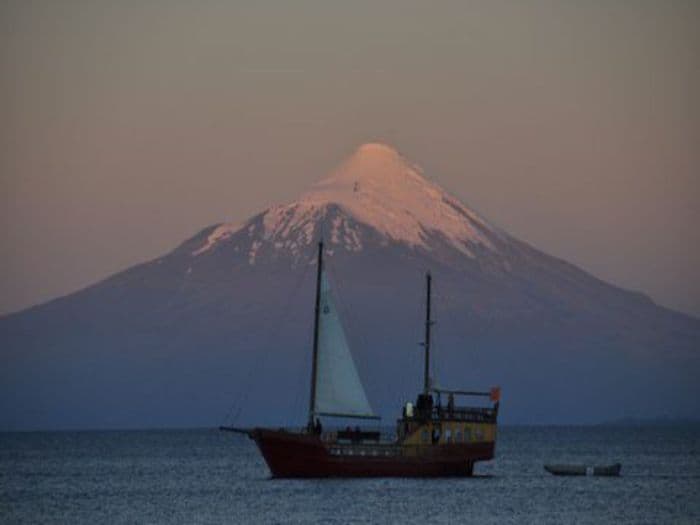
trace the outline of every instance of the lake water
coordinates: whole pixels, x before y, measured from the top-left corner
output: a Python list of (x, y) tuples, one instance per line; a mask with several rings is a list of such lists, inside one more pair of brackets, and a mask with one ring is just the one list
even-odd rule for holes
[[(0, 434), (0, 523), (419, 523), (700, 523), (700, 427), (505, 427), (500, 430), (496, 461), (478, 464), (474, 479), (272, 480), (253, 442), (242, 436), (210, 430), (13, 433)], [(621, 478), (554, 477), (541, 468), (547, 462), (617, 463), (624, 464)]]

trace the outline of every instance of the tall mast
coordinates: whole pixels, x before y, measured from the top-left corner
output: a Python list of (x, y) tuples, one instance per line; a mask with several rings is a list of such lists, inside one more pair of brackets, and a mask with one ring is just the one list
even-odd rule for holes
[(424, 345), (425, 349), (424, 376), (424, 394), (429, 394), (430, 388), (430, 346), (431, 324), (432, 324), (431, 317), (431, 276), (430, 272), (426, 272), (426, 285), (427, 289), (426, 294), (426, 312), (425, 335)]
[(316, 391), (317, 362), (318, 358), (319, 326), (320, 304), (320, 299), (323, 264), (323, 240), (318, 243), (317, 268), (316, 291), (315, 300), (314, 323), (312, 365), (310, 403), (309, 404), (309, 426), (312, 426), (314, 422), (314, 415)]

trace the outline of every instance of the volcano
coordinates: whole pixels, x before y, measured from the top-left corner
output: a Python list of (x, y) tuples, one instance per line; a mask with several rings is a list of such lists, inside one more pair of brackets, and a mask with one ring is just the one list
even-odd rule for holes
[(302, 424), (307, 398), (316, 243), (322, 238), (326, 241), (326, 260), (353, 352), (376, 413), (392, 415), (420, 385), (423, 296), (423, 274), (430, 269), (434, 278), (434, 381), (440, 385), (502, 385), (502, 420), (507, 423), (587, 423), (626, 417), (700, 417), (700, 320), (658, 306), (646, 296), (604, 282), (569, 263), (546, 254), (499, 229), (428, 179), (421, 169), (387, 144), (363, 144), (331, 173), (303, 193), (296, 201), (270, 208), (244, 221), (209, 226), (162, 257), (133, 267), (72, 294), (0, 319), (0, 429), (214, 426), (234, 417), (246, 424)]

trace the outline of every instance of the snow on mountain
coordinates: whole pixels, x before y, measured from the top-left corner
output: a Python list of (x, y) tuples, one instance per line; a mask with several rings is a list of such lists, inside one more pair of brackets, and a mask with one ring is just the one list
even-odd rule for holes
[(242, 225), (235, 223), (226, 223), (218, 226), (209, 234), (204, 244), (199, 248), (193, 251), (191, 255), (196, 256), (207, 251), (219, 242), (230, 238), (234, 234), (241, 229)]
[[(324, 233), (330, 243), (343, 245), (349, 251), (362, 250), (362, 235), (353, 227), (348, 218), (371, 227), (388, 240), (430, 250), (429, 238), (436, 234), (441, 236), (457, 250), (470, 257), (474, 257), (473, 247), (477, 246), (498, 252), (491, 239), (505, 236), (437, 185), (424, 178), (421, 168), (411, 163), (390, 146), (378, 143), (369, 143), (361, 146), (328, 176), (315, 184), (295, 202), (272, 207), (264, 213), (262, 238), (273, 243), (275, 248), (288, 250), (295, 254), (301, 246), (311, 244), (317, 237), (316, 226), (327, 213), (330, 205), (338, 206), (347, 215), (334, 217), (330, 231)], [(244, 224), (222, 224), (209, 235), (204, 244), (191, 253), (196, 256), (206, 252), (245, 227), (252, 228), (253, 218)], [(250, 260), (254, 263), (256, 249), (251, 245)]]

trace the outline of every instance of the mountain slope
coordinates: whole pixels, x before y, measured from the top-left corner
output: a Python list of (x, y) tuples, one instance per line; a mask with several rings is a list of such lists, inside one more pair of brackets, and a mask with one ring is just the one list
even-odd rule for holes
[(0, 319), (0, 344), (4, 366), (0, 374), (0, 428), (216, 425), (233, 402), (241, 424), (265, 421), (281, 425), (303, 421), (308, 384), (315, 244), (321, 236), (326, 240), (328, 265), (360, 371), (375, 409), (392, 419), (402, 402), (414, 397), (420, 381), (424, 271), (430, 269), (435, 277), (435, 380), (447, 386), (484, 387), (500, 383), (504, 390), (503, 412), (507, 421), (578, 422), (651, 415), (699, 416), (700, 389), (695, 379), (700, 371), (700, 321), (656, 306), (645, 296), (614, 287), (561, 260), (548, 256), (488, 223), (423, 176), (421, 170), (385, 144), (366, 144), (293, 203), (273, 207), (241, 223), (210, 226), (161, 258), (139, 265), (67, 297)]

